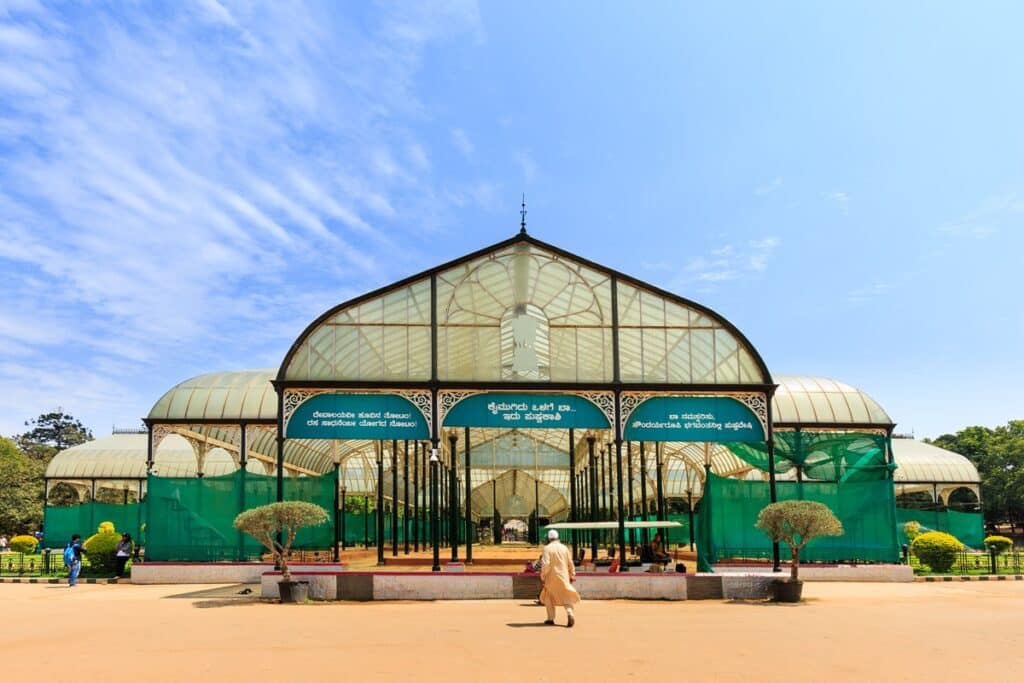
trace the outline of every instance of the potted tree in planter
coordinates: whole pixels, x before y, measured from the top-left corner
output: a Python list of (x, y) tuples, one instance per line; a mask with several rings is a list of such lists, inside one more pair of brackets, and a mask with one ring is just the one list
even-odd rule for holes
[(800, 552), (809, 541), (822, 536), (841, 536), (844, 532), (841, 523), (827, 506), (818, 502), (796, 500), (773, 503), (767, 506), (760, 512), (756, 527), (766, 533), (773, 542), (785, 543), (791, 550), (791, 572), (790, 579), (776, 581), (774, 585), (774, 600), (782, 602), (799, 602), (802, 594), (802, 582), (799, 577)]
[(293, 581), (288, 565), (288, 556), (298, 531), (303, 528), (322, 524), (328, 520), (328, 513), (320, 506), (310, 503), (298, 501), (286, 501), (265, 505), (242, 512), (234, 520), (234, 527), (256, 539), (270, 551), (276, 564), (280, 568), (282, 575), (279, 585), (279, 592), (282, 603), (304, 603), (308, 597), (308, 583)]

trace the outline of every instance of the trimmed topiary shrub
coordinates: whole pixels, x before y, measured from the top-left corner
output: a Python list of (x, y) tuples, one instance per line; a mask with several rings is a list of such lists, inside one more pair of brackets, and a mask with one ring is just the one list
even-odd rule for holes
[[(330, 519), (327, 511), (315, 504), (299, 501), (284, 501), (266, 505), (244, 511), (235, 518), (233, 527), (251, 536), (261, 543), (273, 554), (275, 562), (280, 567), (283, 582), (289, 582), (291, 578), (288, 562), (288, 556), (292, 545), (299, 530), (303, 528), (322, 525)], [(280, 533), (281, 539), (277, 540)]]
[(911, 550), (918, 559), (936, 573), (943, 573), (948, 571), (956, 561), (957, 555), (963, 548), (963, 544), (953, 536), (943, 532), (933, 531), (918, 535), (911, 545)]
[(916, 521), (909, 521), (904, 524), (903, 529), (908, 541), (912, 543), (915, 538), (922, 533), (921, 530), (921, 524)]
[(994, 546), (997, 553), (1002, 553), (1011, 550), (1013, 546), (1013, 541), (1009, 538), (1002, 536), (995, 535), (993, 536), (989, 536), (984, 539), (984, 544), (987, 549)]
[(807, 543), (816, 538), (826, 536), (841, 536), (844, 532), (841, 522), (825, 504), (811, 501), (784, 501), (771, 504), (762, 509), (757, 520), (756, 527), (766, 533), (772, 541), (783, 543), (789, 546), (791, 553), (791, 581), (798, 581), (799, 552)]
[(121, 537), (114, 529), (114, 525), (110, 522), (104, 522), (99, 525), (98, 533), (91, 536), (85, 541), (84, 546), (88, 563), (91, 573), (103, 574), (114, 573), (116, 569), (116, 547)]
[(28, 535), (19, 535), (13, 537), (8, 544), (11, 551), (26, 554), (33, 554), (38, 543), (35, 537)]

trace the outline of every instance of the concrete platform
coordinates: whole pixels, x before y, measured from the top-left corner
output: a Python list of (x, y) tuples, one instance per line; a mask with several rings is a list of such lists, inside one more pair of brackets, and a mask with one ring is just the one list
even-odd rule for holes
[[(541, 591), (538, 574), (495, 572), (451, 573), (331, 571), (312, 571), (296, 570), (291, 572), (294, 580), (308, 581), (311, 599), (331, 601), (427, 600), (535, 599)], [(576, 587), (585, 600), (633, 599), (638, 600), (739, 599), (743, 600), (764, 599), (768, 597), (771, 584), (780, 577), (770, 574), (714, 574), (578, 573)], [(261, 596), (277, 599), (281, 572), (267, 571), (261, 576)]]
[[(238, 583), (259, 584), (262, 574), (275, 568), (273, 563), (241, 563), (219, 562), (200, 563), (182, 562), (145, 562), (131, 565), (131, 582), (138, 585), (173, 584), (234, 584)], [(294, 570), (315, 571), (344, 571), (348, 566), (344, 564), (294, 564), (289, 566)]]

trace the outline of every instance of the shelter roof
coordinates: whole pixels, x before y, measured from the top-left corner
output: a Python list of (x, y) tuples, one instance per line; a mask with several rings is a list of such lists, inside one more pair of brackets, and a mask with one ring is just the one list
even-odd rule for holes
[(957, 453), (909, 438), (892, 438), (892, 451), (897, 467), (894, 473), (894, 482), (980, 483), (980, 476), (974, 464), (964, 456)]
[(155, 404), (148, 415), (148, 420), (187, 420), (236, 422), (241, 421), (276, 420), (277, 410), (277, 395), (270, 382), (276, 370), (266, 369), (208, 373), (191, 378), (169, 389)]
[[(144, 479), (146, 475), (146, 461), (148, 437), (145, 433), (122, 433), (96, 439), (61, 451), (49, 463), (45, 472), (46, 478), (67, 480), (112, 479)], [(154, 463), (154, 469), (160, 476), (173, 477), (194, 477), (197, 473), (197, 461), (195, 451), (186, 439), (177, 435), (170, 435), (162, 442)], [(227, 452), (221, 449), (213, 449), (207, 454), (204, 466), (204, 475), (216, 476), (233, 472), (236, 468), (235, 462)]]
[(798, 375), (775, 375), (775, 380), (779, 385), (773, 398), (773, 420), (775, 424), (792, 425), (812, 425), (816, 424), (839, 425), (876, 425), (882, 427), (891, 427), (893, 423), (886, 411), (868, 394), (847, 384), (827, 378)]

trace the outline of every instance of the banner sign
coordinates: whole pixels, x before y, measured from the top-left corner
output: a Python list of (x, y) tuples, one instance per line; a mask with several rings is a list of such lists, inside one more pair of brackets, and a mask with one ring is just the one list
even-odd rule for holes
[(483, 393), (465, 398), (454, 406), (444, 419), (444, 427), (496, 427), (525, 429), (538, 428), (560, 429), (579, 428), (607, 429), (610, 425), (603, 412), (590, 401), (576, 395), (558, 394)]
[(401, 396), (386, 394), (319, 394), (300, 404), (287, 424), (286, 438), (313, 439), (421, 440), (430, 438), (430, 432), (422, 413), (410, 402)]
[(649, 398), (638, 406), (627, 420), (623, 439), (634, 441), (675, 442), (762, 442), (766, 438), (761, 423), (756, 415), (745, 404), (731, 397), (666, 396)]

